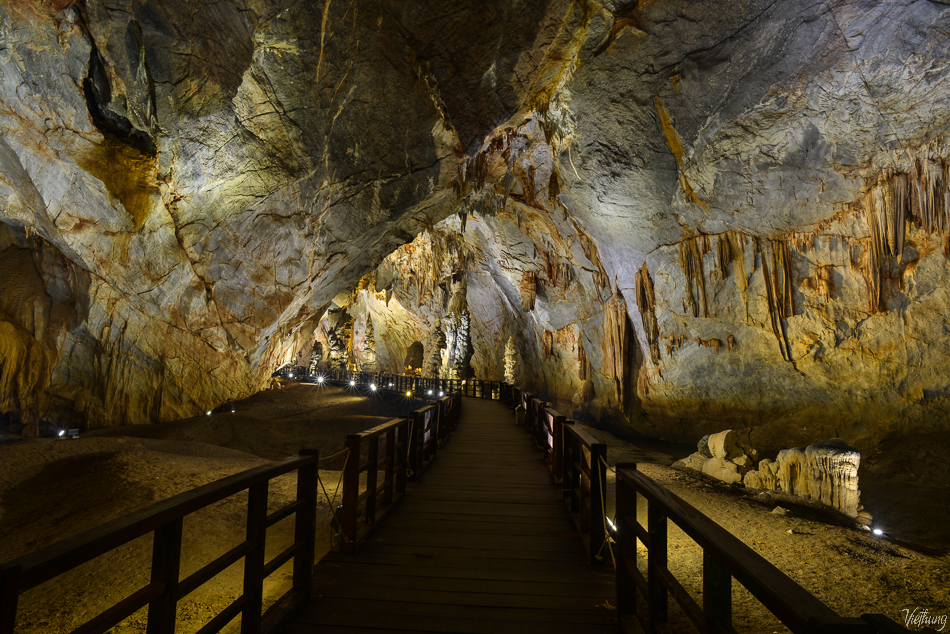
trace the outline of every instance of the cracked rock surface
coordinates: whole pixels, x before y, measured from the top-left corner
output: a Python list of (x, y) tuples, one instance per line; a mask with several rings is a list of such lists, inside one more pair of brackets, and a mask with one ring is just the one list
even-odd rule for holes
[[(0, 343), (5, 361), (0, 379), (0, 409), (25, 422), (32, 416), (85, 428), (181, 418), (259, 390), (278, 365), (310, 356), (315, 341), (351, 365), (398, 371), (410, 346), (449, 326), (451, 298), (464, 286), (468, 337), (465, 362), (477, 378), (502, 380), (509, 339), (519, 360), (519, 381), (575, 418), (613, 430), (692, 442), (717, 430), (751, 428), (753, 446), (766, 451), (838, 437), (861, 450), (888, 437), (947, 430), (950, 388), (947, 306), (950, 301), (950, 176), (948, 172), (950, 5), (928, 0), (827, 0), (823, 2), (680, 0), (378, 3), (243, 0), (203, 3), (94, 0), (29, 3), (0, 0)], [(342, 339), (322, 318), (330, 307), (347, 311), (353, 327)]]

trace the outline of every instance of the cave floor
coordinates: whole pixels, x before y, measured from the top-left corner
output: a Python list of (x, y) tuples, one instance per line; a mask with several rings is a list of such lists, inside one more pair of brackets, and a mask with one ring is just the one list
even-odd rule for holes
[(561, 496), (529, 435), (513, 422), (512, 414), (500, 402), (465, 398), (460, 423), (419, 484), (410, 484), (403, 502), (382, 522), (355, 555), (330, 553), (315, 567), (315, 591), (320, 596), (287, 626), (283, 634), (410, 631), (467, 633), (542, 632), (549, 634), (619, 632), (614, 612), (614, 575), (611, 565), (592, 567)]

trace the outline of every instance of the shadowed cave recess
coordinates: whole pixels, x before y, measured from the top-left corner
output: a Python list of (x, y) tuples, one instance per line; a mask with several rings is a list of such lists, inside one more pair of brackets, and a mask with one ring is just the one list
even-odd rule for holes
[(223, 1), (218, 3), (0, 0), (0, 410), (21, 436), (183, 419), (259, 392), (281, 366), (334, 367), (453, 378), (512, 379), (578, 421), (624, 436), (690, 442), (720, 430), (751, 428), (751, 444), (765, 453), (839, 437), (863, 453), (924, 436), (947, 446), (950, 386), (950, 213), (948, 64), (950, 5), (937, 0), (791, 1), (580, 0), (384, 2)]

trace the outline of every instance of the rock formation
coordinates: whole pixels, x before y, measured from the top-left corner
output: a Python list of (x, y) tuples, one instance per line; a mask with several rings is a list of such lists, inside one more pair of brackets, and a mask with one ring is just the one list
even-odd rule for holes
[(323, 362), (323, 345), (317, 340), (313, 345), (311, 350), (309, 366), (308, 370), (311, 375), (317, 374)]
[(762, 460), (758, 469), (745, 474), (744, 482), (747, 487), (774, 490), (813, 500), (832, 507), (851, 517), (857, 517), (861, 509), (859, 505), (858, 473), (860, 454), (854, 447), (838, 438), (809, 445), (806, 449), (796, 448), (780, 451), (776, 461)]
[(698, 445), (698, 451), (687, 458), (674, 463), (674, 467), (694, 469), (727, 483), (738, 483), (743, 481), (743, 477), (754, 467), (758, 459), (758, 451), (751, 446), (751, 428), (743, 430), (726, 430), (703, 438)]
[[(860, 448), (888, 437), (948, 429), (950, 368), (943, 316), (950, 297), (950, 231), (946, 3), (879, 0), (814, 4), (669, 0), (625, 4), (554, 2), (423, 3), (165, 2), (32, 3), (0, 0), (0, 351), (0, 411), (25, 411), (81, 428), (181, 418), (260, 389), (273, 368), (307, 353), (317, 325), (342, 294), (354, 319), (373, 321), (379, 369), (399, 370), (410, 343), (425, 340), (441, 317), (447, 340), (440, 375), (503, 378), (502, 346), (517, 332), (524, 386), (585, 420), (655, 437), (685, 440), (723, 429), (753, 427), (760, 451), (837, 436)], [(319, 328), (328, 364), (350, 363), (350, 336)], [(449, 310), (460, 283), (468, 285), (464, 312)]]
[(516, 374), (518, 360), (517, 351), (513, 337), (509, 337), (505, 347), (504, 356), (505, 372), (504, 379), (508, 384), (517, 385), (516, 380), (517, 372)]
[(441, 324), (441, 320), (437, 320), (434, 329), (425, 346), (427, 353), (427, 359), (423, 371), (423, 376), (427, 378), (441, 378), (442, 355), (446, 345), (446, 337)]
[(375, 331), (372, 319), (367, 316), (366, 323), (363, 334), (363, 344), (361, 370), (365, 372), (376, 372), (378, 369), (376, 351)]

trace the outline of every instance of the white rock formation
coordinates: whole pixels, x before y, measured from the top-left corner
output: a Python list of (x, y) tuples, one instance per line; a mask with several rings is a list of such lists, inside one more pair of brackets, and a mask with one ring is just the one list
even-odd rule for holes
[(510, 384), (515, 384), (517, 359), (517, 352), (513, 337), (509, 337), (505, 347), (505, 357), (504, 361), (505, 365), (505, 381)]
[(758, 456), (758, 452), (752, 447), (750, 439), (751, 429), (742, 430), (727, 430), (708, 436), (708, 449), (713, 457), (708, 457), (700, 452), (695, 453), (683, 460), (674, 463), (674, 467), (699, 470), (710, 476), (728, 483), (737, 483), (743, 481), (743, 476), (752, 469)]

